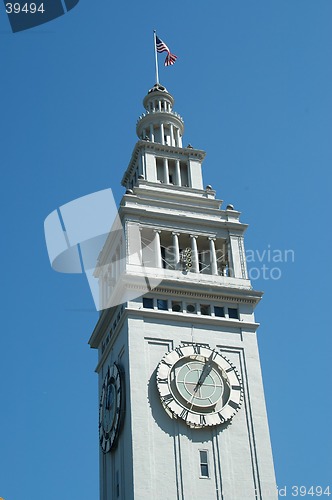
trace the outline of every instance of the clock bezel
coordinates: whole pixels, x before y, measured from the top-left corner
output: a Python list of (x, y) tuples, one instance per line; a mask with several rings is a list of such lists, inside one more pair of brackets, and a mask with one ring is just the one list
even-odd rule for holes
[[(108, 366), (103, 382), (100, 395), (99, 406), (99, 441), (101, 449), (105, 454), (116, 448), (123, 421), (124, 413), (124, 394), (123, 373), (120, 367), (117, 363)], [(116, 407), (112, 422), (110, 429), (105, 429), (104, 420), (105, 415), (104, 412), (104, 399), (107, 395), (108, 387), (112, 384), (115, 390), (115, 401)]]
[[(229, 423), (240, 408), (243, 398), (243, 388), (240, 376), (236, 368), (232, 362), (222, 354), (213, 349), (207, 344), (194, 344), (182, 344), (165, 355), (158, 365), (156, 374), (157, 386), (161, 402), (165, 410), (171, 418), (179, 418), (192, 428), (198, 428), (209, 427), (222, 424)], [(214, 371), (216, 375), (216, 378), (221, 376), (224, 384), (224, 388), (219, 399), (208, 407), (206, 405), (201, 407), (197, 404), (190, 406), (188, 401), (176, 391), (176, 367), (185, 365), (194, 362), (209, 366), (209, 374)], [(222, 401), (223, 396), (226, 396), (226, 385), (229, 392), (226, 401)], [(194, 391), (193, 398), (200, 399), (195, 397), (196, 391)]]

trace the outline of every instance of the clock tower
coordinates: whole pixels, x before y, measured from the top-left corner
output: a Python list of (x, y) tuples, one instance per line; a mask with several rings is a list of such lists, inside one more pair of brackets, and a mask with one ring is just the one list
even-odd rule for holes
[(257, 325), (253, 311), (263, 294), (253, 289), (247, 274), (243, 236), (247, 226), (240, 221), (240, 213), (230, 205), (223, 209), (211, 185), (203, 185), (202, 168), (205, 152), (182, 144), (184, 126), (182, 118), (173, 110), (174, 99), (164, 86), (156, 83), (143, 100), (145, 111), (137, 122), (138, 141), (122, 180), (126, 191), (120, 204), (119, 215), (123, 230), (112, 231), (100, 255), (95, 274), (100, 283), (102, 311), (89, 342), (91, 347), (98, 349), (100, 467), (100, 500), (190, 500), (277, 500), (277, 494), (256, 335)]

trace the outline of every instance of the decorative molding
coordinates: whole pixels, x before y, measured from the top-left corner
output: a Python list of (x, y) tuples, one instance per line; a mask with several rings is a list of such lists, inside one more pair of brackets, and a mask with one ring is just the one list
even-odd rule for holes
[[(179, 290), (168, 288), (157, 287), (152, 289), (149, 293), (166, 294), (170, 294), (174, 296), (178, 296), (195, 298), (199, 298), (218, 301), (238, 303), (257, 304), (261, 297), (259, 296), (256, 298), (246, 298), (238, 297), (231, 295), (221, 295), (216, 292), (215, 294), (210, 293), (210, 294), (202, 292), (203, 293), (198, 292)], [(142, 285), (136, 284), (138, 285), (128, 283), (125, 288), (136, 290), (144, 290), (144, 295), (146, 295), (145, 289)], [(238, 287), (234, 288), (238, 290)]]

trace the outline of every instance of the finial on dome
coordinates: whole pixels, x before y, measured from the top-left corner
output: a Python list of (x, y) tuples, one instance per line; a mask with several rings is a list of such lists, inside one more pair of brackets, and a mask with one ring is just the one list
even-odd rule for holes
[(148, 92), (149, 95), (152, 92), (161, 91), (159, 92), (164, 92), (168, 93), (167, 88), (160, 84), (161, 83), (156, 83)]

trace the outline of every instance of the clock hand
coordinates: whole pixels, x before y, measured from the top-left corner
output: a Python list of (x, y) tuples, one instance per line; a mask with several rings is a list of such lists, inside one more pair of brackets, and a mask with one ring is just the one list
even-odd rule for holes
[(201, 374), (197, 383), (197, 387), (200, 387), (206, 378), (207, 376), (210, 372), (212, 368), (209, 364), (205, 364)]
[(212, 369), (212, 365), (211, 364), (212, 360), (213, 352), (212, 352), (209, 358), (205, 358), (206, 360), (206, 362), (203, 369), (198, 381), (195, 389), (201, 386)]
[(192, 409), (193, 405), (194, 405), (193, 400), (196, 395), (197, 389), (198, 391), (199, 386), (196, 385), (194, 389), (194, 391), (189, 402), (189, 403), (191, 406), (190, 405), (190, 410)]
[(190, 409), (191, 410), (193, 406), (194, 403), (193, 402), (194, 397), (195, 397), (197, 392), (200, 387), (200, 385), (198, 385), (198, 381), (196, 385), (194, 388), (193, 393), (190, 399), (189, 404), (191, 404)]

